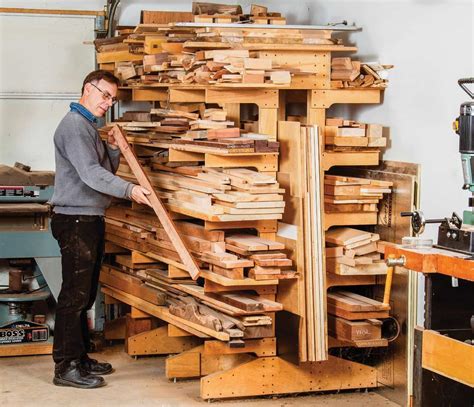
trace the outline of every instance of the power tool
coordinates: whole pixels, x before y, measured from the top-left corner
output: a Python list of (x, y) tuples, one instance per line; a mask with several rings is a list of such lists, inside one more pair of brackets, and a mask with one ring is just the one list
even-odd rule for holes
[[(461, 154), (464, 182), (463, 189), (468, 190), (472, 193), (474, 192), (474, 103), (472, 100), (461, 104), (459, 117), (454, 121), (453, 128), (460, 138), (459, 150)], [(474, 94), (471, 90), (467, 88), (466, 84), (470, 84), (474, 83), (474, 78), (468, 78), (464, 79), (460, 79), (458, 82), (462, 89), (469, 95), (471, 99), (474, 99)], [(464, 211), (463, 223), (467, 225), (474, 225), (474, 217), (473, 208), (469, 211)], [(472, 196), (469, 199), (469, 207), (474, 208), (474, 200)]]
[(468, 206), (472, 209), (464, 211), (462, 220), (455, 212), (450, 218), (434, 219), (426, 219), (421, 211), (407, 212), (402, 212), (400, 216), (412, 216), (411, 222), (414, 233), (417, 235), (423, 232), (425, 224), (432, 223), (439, 223), (437, 247), (467, 254), (472, 256), (474, 252), (474, 138), (474, 94), (466, 85), (474, 83), (474, 78), (458, 79), (458, 84), (470, 97), (471, 101), (462, 103), (460, 107), (460, 114), (453, 123), (453, 129), (459, 136), (459, 150), (461, 158), (464, 182), (462, 189), (471, 191)]

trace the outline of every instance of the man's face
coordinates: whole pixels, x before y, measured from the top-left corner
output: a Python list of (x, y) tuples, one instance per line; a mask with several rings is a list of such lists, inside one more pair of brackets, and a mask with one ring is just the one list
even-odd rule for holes
[(116, 97), (118, 89), (116, 85), (102, 79), (97, 82), (87, 83), (84, 88), (84, 93), (82, 99), (84, 105), (95, 117), (103, 117), (109, 108), (113, 103), (112, 98)]

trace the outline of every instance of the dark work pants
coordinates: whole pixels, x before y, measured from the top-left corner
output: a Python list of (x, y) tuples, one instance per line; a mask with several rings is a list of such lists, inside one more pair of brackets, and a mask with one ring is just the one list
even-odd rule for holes
[(93, 306), (97, 293), (99, 276), (104, 248), (104, 235), (105, 231), (103, 218), (99, 216), (53, 214), (51, 225), (53, 237), (59, 242), (62, 259), (62, 275), (63, 281), (57, 304), (55, 323), (53, 351), (53, 358), (58, 367), (65, 366), (73, 360), (84, 358), (90, 350), (90, 341), (87, 320), (87, 311)]

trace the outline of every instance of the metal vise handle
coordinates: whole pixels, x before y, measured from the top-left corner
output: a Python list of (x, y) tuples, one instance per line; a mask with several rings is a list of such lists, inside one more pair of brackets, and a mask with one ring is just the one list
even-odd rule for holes
[(467, 84), (473, 84), (474, 82), (474, 78), (470, 77), (472, 78), (467, 78), (459, 79), (458, 82), (459, 86), (469, 95), (471, 99), (474, 99), (474, 93), (465, 86)]

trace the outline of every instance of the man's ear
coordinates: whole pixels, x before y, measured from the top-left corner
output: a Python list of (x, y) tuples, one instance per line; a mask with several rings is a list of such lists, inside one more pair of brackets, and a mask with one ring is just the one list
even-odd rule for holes
[(84, 85), (84, 90), (83, 95), (88, 95), (90, 93), (92, 86), (90, 82), (89, 82)]

